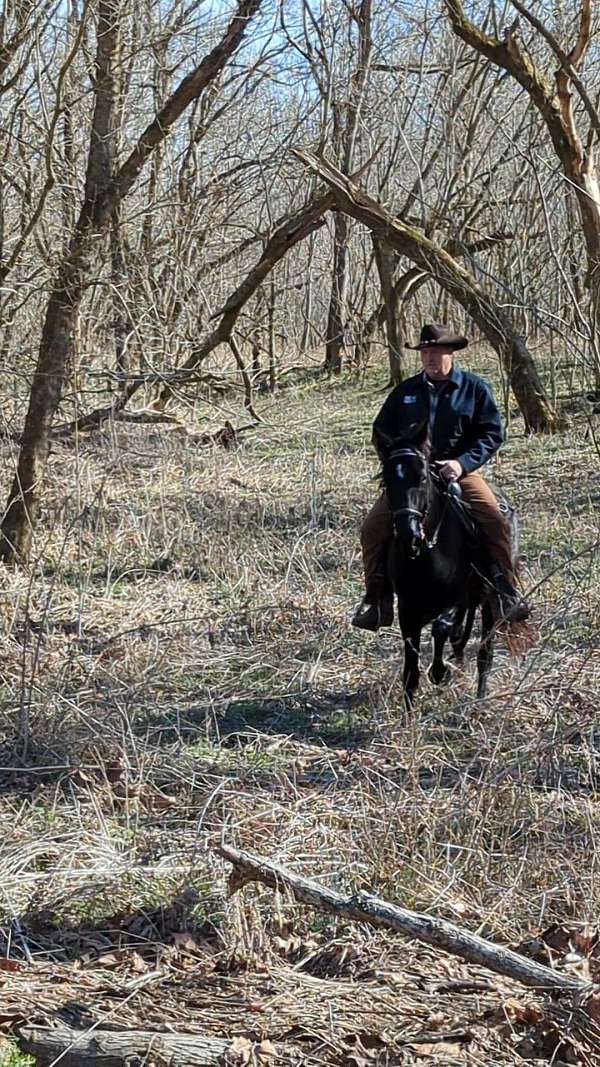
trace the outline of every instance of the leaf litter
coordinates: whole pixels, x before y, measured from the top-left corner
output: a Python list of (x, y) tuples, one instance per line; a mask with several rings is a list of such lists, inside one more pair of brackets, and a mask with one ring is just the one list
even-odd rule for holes
[[(443, 693), (424, 686), (415, 717), (403, 718), (398, 690), (398, 635), (391, 632), (366, 641), (348, 628), (346, 615), (361, 586), (355, 536), (374, 466), (355, 414), (379, 403), (376, 378), (333, 392), (321, 385), (309, 395), (314, 436), (306, 435), (306, 397), (272, 403), (268, 423), (238, 451), (198, 453), (191, 443), (155, 440), (143, 470), (136, 459), (143, 431), (117, 426), (85, 443), (90, 481), (79, 486), (84, 501), (109, 461), (115, 474), (99, 507), (95, 551), (103, 565), (82, 574), (76, 538), (65, 537), (76, 457), (66, 448), (55, 468), (46, 503), (59, 519), (43, 531), (55, 577), (5, 574), (0, 642), (6, 679), (31, 678), (0, 713), (0, 756), (4, 968), (0, 966), (1, 1025), (7, 1031), (24, 1017), (46, 1021), (64, 1011), (82, 1024), (104, 1020), (117, 1027), (203, 1032), (240, 1038), (239, 1053), (269, 1041), (282, 1062), (376, 1065), (415, 1063), (493, 1064), (598, 1062), (598, 997), (575, 1010), (405, 941), (334, 924), (251, 886), (228, 902), (222, 866), (206, 850), (226, 822), (239, 844), (285, 860), (336, 886), (366, 888), (424, 911), (432, 910), (539, 957), (541, 962), (598, 981), (599, 959), (593, 922), (600, 900), (591, 858), (597, 835), (595, 800), (600, 782), (600, 736), (597, 731), (598, 658), (589, 623), (598, 616), (597, 552), (571, 564), (572, 539), (595, 543), (598, 522), (592, 507), (571, 518), (569, 492), (588, 477), (594, 454), (578, 430), (555, 443), (513, 437), (502, 457), (501, 482), (518, 496), (523, 521), (527, 581), (533, 586), (541, 640), (521, 669), (499, 656), (490, 700), (472, 702), (470, 668)], [(27, 708), (27, 758), (15, 739), (15, 720)], [(544, 501), (535, 478), (521, 477), (537, 460), (543, 469)], [(167, 573), (140, 564), (167, 556), (175, 561)], [(249, 502), (233, 479), (257, 488)], [(342, 462), (335, 437), (353, 444)]]

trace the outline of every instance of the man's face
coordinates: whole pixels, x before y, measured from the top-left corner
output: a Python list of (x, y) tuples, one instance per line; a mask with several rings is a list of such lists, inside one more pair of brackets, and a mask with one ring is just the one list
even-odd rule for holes
[(434, 380), (440, 380), (448, 377), (452, 371), (453, 361), (453, 350), (440, 345), (422, 349), (420, 351), (423, 367), (427, 375)]

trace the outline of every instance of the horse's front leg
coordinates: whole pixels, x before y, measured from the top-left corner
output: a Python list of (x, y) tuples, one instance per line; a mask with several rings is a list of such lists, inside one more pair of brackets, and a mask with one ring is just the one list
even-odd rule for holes
[(453, 607), (435, 619), (432, 625), (433, 653), (433, 659), (429, 671), (429, 676), (434, 684), (440, 684), (448, 678), (449, 668), (443, 659), (444, 647), (454, 625), (458, 609)]
[(421, 631), (414, 629), (410, 633), (403, 630), (404, 642), (404, 660), (403, 683), (405, 704), (408, 710), (413, 706), (414, 699), (414, 695), (418, 687), (420, 674), (419, 665), (419, 659)]
[(488, 677), (492, 666), (494, 649), (493, 648), (494, 628), (495, 622), (493, 609), (490, 602), (486, 600), (481, 604), (481, 617), (482, 621), (481, 632), (481, 638), (477, 656), (478, 679), (477, 694), (478, 700), (486, 697)]

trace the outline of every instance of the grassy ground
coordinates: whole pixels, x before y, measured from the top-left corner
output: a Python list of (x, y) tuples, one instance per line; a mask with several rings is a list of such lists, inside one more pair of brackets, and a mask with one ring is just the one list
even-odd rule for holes
[[(506, 943), (536, 945), (541, 958), (595, 973), (596, 962), (567, 954), (577, 932), (594, 922), (600, 903), (597, 851), (600, 720), (598, 513), (600, 466), (592, 441), (583, 441), (583, 422), (553, 440), (525, 439), (517, 419), (493, 477), (518, 502), (522, 526), (523, 579), (535, 604), (540, 641), (521, 662), (499, 649), (488, 700), (474, 701), (474, 656), (445, 689), (424, 682), (415, 712), (407, 716), (401, 704), (399, 635), (394, 629), (371, 637), (352, 630), (347, 621), (362, 588), (356, 528), (376, 489), (368, 428), (385, 394), (375, 374), (362, 382), (308, 383), (259, 404), (265, 422), (234, 451), (206, 448), (168, 428), (119, 425), (54, 450), (36, 563), (28, 574), (3, 574), (0, 687), (0, 892), (4, 953), (23, 969), (3, 973), (6, 1027), (30, 1011), (41, 1016), (77, 1001), (80, 1023), (106, 1015), (111, 1024), (165, 1026), (272, 1040), (285, 1063), (512, 1063), (523, 1057), (569, 1062), (575, 1046), (547, 1038), (548, 1026), (507, 1005), (523, 1003), (511, 985), (388, 935), (342, 925), (252, 886), (228, 898), (225, 867), (210, 849), (220, 834), (341, 889), (366, 888), (413, 908), (429, 910)], [(458, 995), (451, 983), (475, 976), (481, 988)]]

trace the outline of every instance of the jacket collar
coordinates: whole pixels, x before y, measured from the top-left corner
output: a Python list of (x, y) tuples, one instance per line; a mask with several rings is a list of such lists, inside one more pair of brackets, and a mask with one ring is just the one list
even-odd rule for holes
[[(451, 384), (453, 388), (459, 388), (462, 382), (463, 376), (463, 372), (458, 363), (453, 362), (452, 371), (446, 381)], [(430, 381), (427, 376), (425, 371), (423, 370), (421, 377), (424, 385), (428, 385)]]

